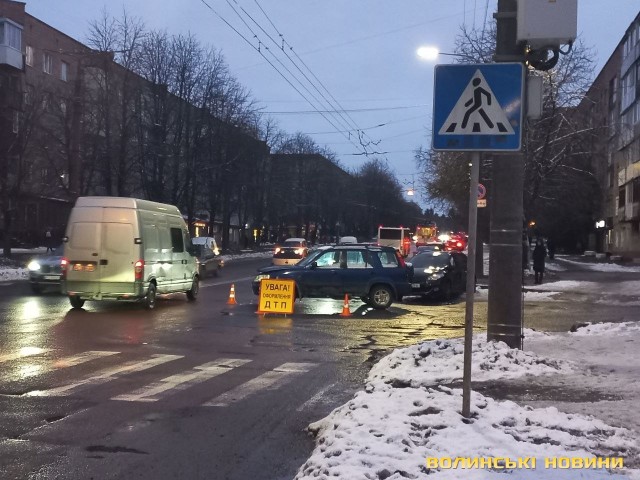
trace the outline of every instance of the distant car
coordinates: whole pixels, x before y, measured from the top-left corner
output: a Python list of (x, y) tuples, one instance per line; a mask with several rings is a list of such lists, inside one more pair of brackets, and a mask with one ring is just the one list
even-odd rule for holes
[(459, 252), (427, 251), (418, 254), (411, 259), (413, 269), (412, 290), (413, 294), (449, 300), (465, 291), (466, 287), (467, 256)]
[(467, 246), (467, 239), (466, 235), (460, 234), (452, 234), (444, 243), (446, 251), (456, 251), (461, 252), (465, 250)]
[(442, 251), (446, 250), (444, 244), (438, 243), (432, 243), (430, 244), (418, 246), (414, 255), (414, 256), (419, 254), (420, 253), (438, 251)]
[(341, 236), (338, 243), (342, 245), (347, 244), (357, 244), (358, 242), (357, 237), (353, 236), (343, 236), (342, 238)]
[(281, 244), (276, 245), (272, 260), (272, 265), (295, 265), (307, 256), (309, 252), (309, 248), (306, 240), (302, 238), (288, 238)]
[(401, 301), (402, 297), (411, 293), (411, 269), (393, 247), (372, 246), (360, 244), (321, 246), (307, 257), (294, 266), (272, 266), (261, 268), (253, 282), (252, 287), (255, 294), (259, 294), (261, 279), (291, 279), (295, 281), (296, 297), (325, 298), (343, 299), (346, 294), (360, 299), (377, 309), (386, 309), (395, 301)]
[(32, 291), (37, 294), (41, 293), (46, 289), (56, 289), (61, 293), (62, 260), (63, 262), (63, 246), (59, 245), (52, 248), (52, 252), (34, 257), (27, 265), (29, 272), (29, 281)]
[(192, 237), (192, 243), (195, 248), (198, 261), (200, 277), (203, 278), (209, 275), (218, 276), (219, 272), (224, 266), (224, 261), (220, 256), (220, 252), (214, 237)]

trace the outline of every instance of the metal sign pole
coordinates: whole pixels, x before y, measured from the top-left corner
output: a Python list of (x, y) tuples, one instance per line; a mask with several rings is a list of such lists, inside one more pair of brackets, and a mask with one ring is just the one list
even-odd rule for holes
[(477, 205), (479, 176), (480, 156), (480, 152), (472, 152), (471, 157), (471, 173), (469, 195), (469, 213), (468, 240), (467, 244), (468, 248), (467, 269), (466, 292), (465, 327), (463, 369), (463, 396), (462, 415), (469, 419), (470, 413), (471, 375), (472, 355), (473, 317), (474, 310), (475, 276), (476, 239), (477, 233)]

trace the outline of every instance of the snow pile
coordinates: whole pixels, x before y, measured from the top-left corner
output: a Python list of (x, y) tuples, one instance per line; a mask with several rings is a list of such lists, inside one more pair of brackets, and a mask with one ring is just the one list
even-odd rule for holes
[[(540, 408), (522, 407), (511, 401), (498, 401), (471, 391), (471, 419), (462, 417), (462, 390), (442, 384), (459, 381), (462, 376), (462, 339), (431, 341), (395, 351), (375, 365), (368, 378), (365, 390), (321, 420), (310, 425), (309, 430), (317, 436), (315, 450), (296, 475), (295, 480), (318, 478), (401, 480), (422, 478), (490, 480), (495, 479), (534, 480), (555, 479), (572, 480), (579, 478), (592, 480), (629, 478), (640, 479), (639, 471), (617, 469), (612, 473), (602, 469), (553, 469), (545, 467), (545, 458), (565, 458), (622, 457), (626, 460), (639, 454), (635, 434), (623, 428), (612, 427), (597, 419), (585, 415), (561, 413), (554, 407)], [(573, 364), (511, 349), (501, 342), (484, 342), (476, 338), (473, 344), (474, 381), (572, 372)], [(535, 468), (488, 468), (435, 468), (426, 460), (492, 458), (506, 457), (514, 461), (519, 458), (536, 457)], [(528, 332), (533, 337), (544, 340), (553, 336)]]

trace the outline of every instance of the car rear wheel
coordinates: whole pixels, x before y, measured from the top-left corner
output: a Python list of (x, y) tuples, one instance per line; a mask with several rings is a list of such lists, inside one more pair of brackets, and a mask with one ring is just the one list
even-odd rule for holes
[(387, 286), (383, 285), (375, 285), (371, 290), (369, 296), (369, 303), (373, 308), (378, 309), (387, 309), (391, 304), (393, 300), (393, 293), (391, 289)]
[(77, 296), (73, 295), (69, 297), (70, 303), (73, 309), (74, 308), (82, 308), (85, 302), (86, 301), (82, 299)]
[(143, 300), (143, 304), (146, 309), (150, 310), (154, 309), (156, 305), (157, 289), (155, 283), (150, 283), (146, 294)]
[(199, 291), (199, 277), (194, 277), (191, 289), (186, 292), (187, 296), (187, 298), (191, 301), (195, 301), (198, 295)]

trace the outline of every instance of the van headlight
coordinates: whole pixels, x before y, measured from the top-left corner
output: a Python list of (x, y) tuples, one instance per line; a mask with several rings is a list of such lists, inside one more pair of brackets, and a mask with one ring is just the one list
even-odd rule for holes
[(268, 274), (260, 274), (255, 277), (254, 282), (259, 282), (264, 279), (270, 279), (270, 275)]
[(36, 271), (40, 270), (41, 266), (40, 265), (37, 261), (33, 260), (27, 265), (28, 270), (32, 271)]
[(446, 275), (442, 272), (439, 272), (435, 273), (430, 276), (430, 280), (439, 280), (441, 279)]

